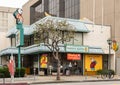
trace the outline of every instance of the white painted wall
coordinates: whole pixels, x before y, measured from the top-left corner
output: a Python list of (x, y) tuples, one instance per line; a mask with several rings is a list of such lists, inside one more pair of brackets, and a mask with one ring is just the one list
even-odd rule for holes
[(0, 32), (0, 50), (4, 49), (8, 47), (10, 47), (10, 39), (8, 38), (6, 38), (6, 32)]
[(116, 74), (120, 75), (120, 67), (119, 69), (120, 65), (119, 67), (120, 63), (120, 58), (118, 56), (116, 59), (117, 64), (116, 62), (116, 68), (117, 66), (116, 70)]
[[(0, 51), (6, 48), (11, 46), (10, 43), (10, 39), (5, 37), (7, 36), (6, 35), (9, 29), (10, 29), (16, 25), (16, 21), (13, 15), (13, 13), (16, 9), (16, 8), (2, 7), (0, 7), (0, 21), (1, 19), (0, 24)], [(2, 59), (0, 59), (0, 63), (4, 62), (4, 60)]]
[(86, 27), (91, 31), (88, 33), (84, 33), (84, 34), (83, 38), (84, 36), (83, 40), (84, 38), (83, 43), (85, 45), (91, 46), (94, 47), (92, 46), (98, 47), (102, 47), (102, 48), (106, 54), (107, 52), (108, 54), (108, 46), (109, 48), (107, 41), (108, 38), (109, 40), (110, 36), (110, 26), (103, 26), (103, 27), (100, 25), (94, 25), (94, 26), (91, 24), (86, 24)]
[[(83, 40), (84, 38), (83, 43), (83, 45), (86, 45), (94, 47), (94, 46), (97, 47), (101, 47), (103, 50), (105, 54), (109, 54), (109, 46), (107, 42), (107, 39), (109, 39), (111, 35), (111, 30), (110, 26), (104, 26), (98, 25), (86, 24), (86, 27), (91, 31), (88, 33), (84, 33)], [(111, 69), (115, 70), (115, 53), (112, 49), (111, 51), (111, 55), (112, 54), (109, 60), (110, 60), (111, 64)]]
[[(10, 47), (10, 39), (8, 38), (6, 38), (6, 32), (0, 32), (0, 51), (8, 47)], [(0, 57), (0, 64), (6, 64), (7, 60), (6, 62), (6, 57)]]

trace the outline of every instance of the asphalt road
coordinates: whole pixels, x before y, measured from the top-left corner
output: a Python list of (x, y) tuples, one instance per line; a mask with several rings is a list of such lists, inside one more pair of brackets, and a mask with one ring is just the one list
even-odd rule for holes
[(56, 83), (42, 84), (29, 84), (32, 85), (120, 85), (120, 81), (102, 81), (100, 82), (78, 82), (64, 83)]

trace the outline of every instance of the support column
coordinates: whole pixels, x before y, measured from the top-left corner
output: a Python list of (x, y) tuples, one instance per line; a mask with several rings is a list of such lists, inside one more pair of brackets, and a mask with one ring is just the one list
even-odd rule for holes
[(21, 66), (21, 50), (19, 45), (18, 50), (18, 67), (20, 70)]

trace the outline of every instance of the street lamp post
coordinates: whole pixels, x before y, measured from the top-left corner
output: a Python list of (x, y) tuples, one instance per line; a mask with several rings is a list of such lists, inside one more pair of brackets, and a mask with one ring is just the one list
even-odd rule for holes
[(16, 36), (16, 45), (18, 48), (18, 68), (21, 69), (21, 51), (20, 47), (24, 45), (24, 34), (23, 23), (23, 19), (22, 14), (23, 10), (19, 8), (13, 13), (14, 18), (15, 16), (16, 22), (16, 27), (17, 31)]
[(108, 63), (108, 68), (109, 70), (111, 65), (110, 60), (111, 48), (112, 40), (110, 39), (108, 39), (107, 42), (109, 46), (109, 50)]
[(19, 74), (19, 78), (20, 76), (21, 62), (21, 48), (24, 44), (24, 34), (23, 23), (23, 19), (22, 14), (23, 10), (19, 8), (13, 13), (14, 18), (15, 16), (16, 22), (16, 30), (17, 28), (16, 37), (16, 45), (18, 48), (18, 62)]

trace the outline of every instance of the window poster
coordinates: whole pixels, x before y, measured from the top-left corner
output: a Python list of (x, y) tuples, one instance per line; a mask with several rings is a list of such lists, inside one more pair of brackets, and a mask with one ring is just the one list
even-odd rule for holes
[(81, 60), (81, 55), (79, 54), (67, 54), (67, 60)]
[(40, 59), (40, 68), (47, 68), (47, 63), (48, 61), (47, 54), (42, 54), (41, 58)]
[(85, 70), (88, 71), (96, 71), (100, 69), (102, 69), (102, 55), (85, 55)]

